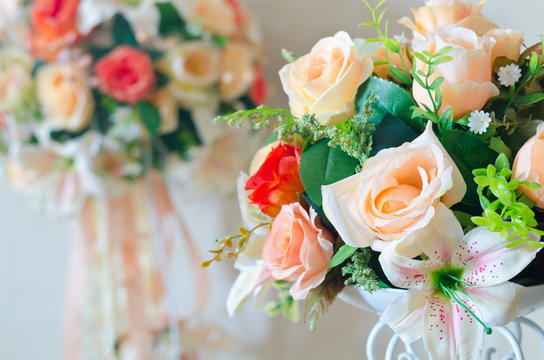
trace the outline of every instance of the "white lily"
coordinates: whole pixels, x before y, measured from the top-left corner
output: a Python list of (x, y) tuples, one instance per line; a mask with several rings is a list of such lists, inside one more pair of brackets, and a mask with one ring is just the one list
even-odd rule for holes
[[(411, 289), (394, 302), (382, 315), (381, 320), (388, 324), (405, 342), (410, 343), (423, 336), (424, 343), (431, 358), (436, 360), (457, 359), (479, 359), (483, 344), (484, 331), (491, 333), (490, 326), (503, 325), (517, 317), (519, 300), (526, 288), (508, 281), (526, 267), (534, 258), (539, 249), (523, 244), (510, 249), (505, 246), (512, 241), (484, 228), (477, 228), (464, 235), (462, 228), (451, 211), (441, 204), (436, 208), (436, 214), (429, 226), (392, 245), (380, 255), (380, 263), (389, 281), (397, 287)], [(413, 258), (424, 253), (429, 260), (418, 260)]]

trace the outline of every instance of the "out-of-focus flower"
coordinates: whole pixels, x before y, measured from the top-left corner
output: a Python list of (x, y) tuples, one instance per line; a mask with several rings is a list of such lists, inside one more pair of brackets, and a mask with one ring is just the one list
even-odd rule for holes
[(61, 49), (75, 43), (80, 37), (77, 27), (78, 15), (77, 17), (80, 0), (35, 0), (30, 7), (31, 33), (30, 41), (33, 53), (37, 56), (47, 60), (53, 60)]
[(93, 114), (94, 108), (94, 99), (88, 85), (88, 79), (84, 71), (74, 62), (67, 62), (65, 63), (50, 63), (46, 64), (39, 69), (36, 76), (36, 93), (44, 120), (44, 124), (48, 129), (59, 130), (65, 130), (73, 132), (78, 132), (87, 126)]
[(146, 98), (154, 88), (156, 83), (156, 78), (151, 58), (147, 53), (132, 47), (124, 45), (120, 45), (111, 52), (96, 63), (95, 72), (98, 78), (100, 90), (104, 93), (123, 103), (134, 104)]
[(31, 96), (34, 85), (32, 73), (34, 62), (29, 54), (16, 48), (4, 48), (0, 50), (0, 112), (13, 112), (18, 108)]
[(247, 44), (240, 42), (236, 42), (230, 41), (225, 47), (222, 52), (221, 65), (221, 75), (219, 85), (220, 92), (222, 100), (229, 101), (234, 100), (240, 97), (249, 90), (255, 79), (254, 62), (253, 50)]
[(219, 82), (221, 65), (221, 51), (216, 47), (210, 43), (201, 41), (191, 41), (180, 44), (166, 52), (165, 56), (157, 62), (157, 68), (166, 74), (171, 80), (170, 86), (178, 100), (184, 105), (190, 108), (202, 105), (210, 106), (215, 96), (216, 91), (213, 87)]
[(194, 23), (200, 23), (204, 29), (216, 35), (228, 37), (235, 35), (238, 31), (243, 21), (243, 16), (237, 0), (174, 0), (174, 3), (179, 9), (186, 19)]

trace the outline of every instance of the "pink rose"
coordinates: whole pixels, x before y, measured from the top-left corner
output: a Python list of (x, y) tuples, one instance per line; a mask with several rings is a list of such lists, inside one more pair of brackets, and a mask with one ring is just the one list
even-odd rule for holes
[[(439, 76), (443, 76), (445, 80), (441, 87), (443, 97), (443, 101), (440, 113), (449, 108), (454, 108), (454, 118), (458, 119), (470, 112), (482, 109), (489, 99), (500, 94), (498, 88), (492, 83), (493, 50), (496, 42), (494, 38), (490, 37), (480, 38), (474, 31), (454, 25), (450, 25), (430, 35), (428, 40), (416, 41), (413, 46), (415, 51), (420, 52), (427, 50), (433, 54), (448, 46), (454, 47), (448, 54), (453, 59), (446, 63), (439, 65), (431, 78), (431, 82)], [(414, 98), (418, 103), (428, 105), (432, 110), (432, 104), (428, 92), (414, 80), (413, 93)], [(416, 68), (426, 71), (426, 65), (416, 59), (414, 64)]]
[(298, 202), (288, 205), (284, 205), (274, 221), (270, 232), (265, 241), (263, 249), (263, 259), (265, 264), (272, 273), (273, 278), (280, 280), (286, 280), (294, 283), (290, 290), (291, 295), (296, 301), (305, 299), (309, 291), (322, 283), (328, 271), (328, 264), (333, 255), (333, 248), (334, 238), (330, 232), (321, 226), (317, 214), (310, 208), (310, 216)]
[(122, 45), (117, 47), (107, 55), (98, 61), (95, 67), (95, 72), (99, 81), (99, 87), (102, 92), (111, 96), (115, 99), (123, 103), (134, 104), (147, 97), (154, 88), (156, 83), (156, 78), (151, 58), (148, 54), (130, 46)]
[(536, 182), (542, 185), (541, 189), (533, 190), (522, 187), (521, 189), (526, 196), (536, 203), (539, 208), (544, 209), (544, 129), (544, 124), (541, 124), (538, 128), (536, 136), (532, 138), (521, 148), (516, 157), (513, 168), (513, 178), (524, 181), (529, 181)]

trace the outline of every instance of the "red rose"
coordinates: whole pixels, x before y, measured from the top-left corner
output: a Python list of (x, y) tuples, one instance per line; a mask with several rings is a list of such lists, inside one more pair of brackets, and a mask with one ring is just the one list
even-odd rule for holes
[(156, 78), (151, 58), (148, 54), (130, 46), (122, 45), (117, 47), (107, 55), (98, 61), (95, 67), (95, 72), (99, 81), (99, 87), (102, 92), (111, 96), (115, 99), (124, 103), (133, 104), (147, 97), (154, 88), (156, 83)]
[(30, 38), (32, 50), (35, 55), (46, 60), (52, 60), (61, 48), (74, 44), (81, 36), (77, 29), (77, 16), (80, 0), (35, 0), (30, 7), (30, 11), (31, 29)]
[(256, 173), (247, 181), (245, 189), (248, 191), (254, 191), (248, 196), (252, 203), (257, 204), (262, 212), (274, 218), (280, 211), (282, 206), (290, 204), (298, 201), (298, 193), (305, 191), (300, 177), (299, 168), (301, 152), (297, 146), (281, 143), (277, 146), (273, 147)]

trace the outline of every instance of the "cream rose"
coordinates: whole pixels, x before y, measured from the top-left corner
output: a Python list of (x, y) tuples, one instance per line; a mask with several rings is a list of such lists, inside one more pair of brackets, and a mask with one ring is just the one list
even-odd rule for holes
[(436, 31), (448, 25), (455, 24), (472, 30), (480, 36), (484, 35), (488, 31), (497, 27), (497, 26), (480, 13), (487, 0), (484, 0), (475, 5), (465, 0), (425, 0), (426, 6), (418, 8), (411, 9), (414, 17), (414, 21), (407, 17), (403, 17), (399, 22), (414, 31), (414, 36), (418, 39), (424, 39), (427, 35)]
[(219, 86), (221, 98), (226, 101), (237, 99), (250, 89), (255, 79), (254, 64), (254, 55), (252, 50), (248, 45), (241, 42), (229, 42), (223, 50), (221, 65), (221, 74)]
[[(430, 81), (439, 76), (443, 76), (445, 80), (441, 88), (443, 96), (443, 102), (440, 112), (452, 107), (454, 111), (454, 118), (458, 119), (470, 112), (482, 109), (489, 99), (499, 94), (499, 90), (492, 82), (492, 53), (496, 42), (492, 37), (480, 38), (474, 31), (454, 25), (450, 25), (432, 34), (425, 40), (416, 41), (413, 46), (415, 51), (419, 52), (428, 51), (434, 54), (446, 46), (452, 46), (453, 50), (447, 55), (452, 57), (452, 61), (439, 65)], [(432, 103), (428, 92), (414, 80), (413, 91), (414, 98), (418, 103), (428, 105), (432, 110)], [(425, 71), (425, 64), (416, 59), (414, 66)]]
[(14, 48), (5, 48), (0, 51), (0, 112), (13, 112), (18, 108), (32, 95), (33, 87), (32, 71), (34, 63), (29, 54)]
[(534, 201), (539, 208), (544, 209), (544, 124), (542, 124), (538, 127), (536, 135), (532, 138), (521, 148), (516, 157), (513, 167), (513, 178), (524, 181), (530, 181), (539, 183), (543, 186), (539, 189), (533, 190), (523, 187), (521, 188), (524, 194), (533, 201)]
[(317, 120), (324, 125), (334, 125), (355, 114), (355, 97), (359, 86), (369, 78), (373, 70), (373, 63), (370, 54), (359, 54), (355, 45), (349, 35), (345, 32), (338, 32), (335, 36), (322, 39), (313, 47), (310, 53), (300, 58), (296, 62), (284, 66), (279, 73), (283, 88), (289, 98), (289, 102), (292, 114), (299, 117), (307, 113), (314, 114)]
[(368, 160), (360, 173), (322, 188), (323, 198), (323, 205), (326, 215), (345, 242), (354, 247), (372, 247), (380, 252), (385, 244), (377, 240), (388, 242), (400, 239), (413, 231), (424, 228), (434, 216), (436, 206), (440, 202), (449, 207), (462, 200), (466, 191), (466, 185), (460, 172), (433, 132), (430, 121), (424, 133), (412, 142), (396, 148), (382, 150), (374, 157)]
[(170, 87), (180, 102), (186, 106), (192, 108), (192, 107), (209, 103), (213, 95), (214, 91), (213, 86), (218, 83), (220, 77), (221, 59), (221, 53), (219, 49), (210, 43), (202, 41), (193, 41), (183, 43), (169, 50), (162, 59), (159, 60), (156, 65), (158, 69), (164, 72), (171, 80)]
[(65, 130), (75, 132), (82, 130), (89, 122), (93, 114), (94, 108), (94, 101), (91, 91), (88, 86), (88, 80), (86, 75), (79, 66), (72, 62), (64, 63), (49, 63), (45, 65), (38, 70), (36, 78), (37, 96), (44, 119), (44, 123), (48, 128), (56, 130)]

